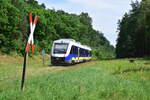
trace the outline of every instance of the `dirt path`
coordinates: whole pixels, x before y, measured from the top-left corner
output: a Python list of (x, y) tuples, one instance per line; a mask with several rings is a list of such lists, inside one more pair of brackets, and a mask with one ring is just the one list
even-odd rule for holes
[(51, 73), (62, 71), (65, 70), (69, 70), (76, 69), (81, 67), (85, 67), (89, 65), (93, 64), (98, 61), (89, 61), (91, 62), (86, 62), (73, 65), (67, 66), (48, 66), (41, 68), (37, 70), (32, 71), (34, 70), (28, 72), (28, 73), (29, 76), (33, 76), (38, 74), (39, 76), (39, 73), (45, 73), (50, 72), (48, 73), (52, 72)]

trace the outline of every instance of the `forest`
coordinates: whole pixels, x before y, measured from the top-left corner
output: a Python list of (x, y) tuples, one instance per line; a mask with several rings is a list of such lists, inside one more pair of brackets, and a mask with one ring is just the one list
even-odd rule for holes
[(125, 13), (121, 20), (118, 21), (118, 26), (117, 30), (118, 34), (116, 48), (113, 47), (108, 40), (104, 37), (103, 33), (99, 31), (94, 29), (92, 25), (92, 19), (87, 12), (83, 12), (79, 15), (65, 12), (66, 11), (60, 10), (50, 9), (46, 8), (45, 4), (40, 4), (35, 0), (0, 0), (0, 52), (12, 55), (16, 54), (19, 55), (23, 55), (27, 41), (29, 33), (29, 27), (28, 14), (33, 12), (33, 16), (37, 15), (39, 20), (34, 34), (35, 46), (35, 55), (41, 53), (41, 49), (45, 49), (48, 54), (50, 53), (51, 47), (54, 40), (62, 38), (70, 38), (80, 42), (91, 47), (92, 48), (93, 56), (97, 59), (104, 59), (117, 57), (118, 58), (142, 57), (146, 57), (150, 56), (150, 0), (143, 0), (140, 2), (136, 1), (131, 3), (132, 8), (129, 12)]
[[(115, 56), (115, 49), (104, 36), (102, 32), (95, 30), (92, 25), (92, 20), (88, 13), (84, 12), (78, 15), (65, 12), (66, 11), (60, 10), (50, 9), (46, 8), (45, 4), (40, 4), (35, 0), (0, 0), (0, 52), (12, 55), (16, 54), (19, 55), (23, 55), (25, 50), (25, 45), (26, 45), (29, 33), (29, 27), (28, 14), (32, 12), (33, 16), (37, 15), (38, 17), (38, 21), (37, 26), (34, 33), (35, 51), (35, 54), (39, 54), (43, 48), (44, 49), (45, 49), (48, 54), (50, 53), (51, 47), (54, 40), (62, 38), (71, 38), (82, 43), (91, 47), (93, 52), (93, 56), (97, 59), (104, 58), (102, 59), (110, 58), (114, 58)], [(117, 54), (122, 49), (118, 49)], [(136, 8), (134, 12), (136, 12), (138, 8)], [(129, 16), (128, 13), (127, 16)], [(134, 13), (132, 14), (135, 15)], [(120, 33), (122, 32), (121, 30)]]
[(132, 8), (129, 12), (124, 14), (123, 18), (118, 22), (118, 31), (119, 33), (117, 41), (116, 50), (116, 54), (117, 58), (121, 58), (138, 57), (149, 57), (150, 55), (150, 0), (143, 0), (140, 2), (136, 1), (131, 3)]

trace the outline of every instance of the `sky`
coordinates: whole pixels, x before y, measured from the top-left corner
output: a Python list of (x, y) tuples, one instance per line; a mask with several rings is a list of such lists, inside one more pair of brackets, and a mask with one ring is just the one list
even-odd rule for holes
[[(116, 45), (117, 35), (118, 37), (117, 26), (118, 20), (122, 18), (122, 16), (126, 13), (124, 12), (128, 12), (131, 8), (130, 3), (131, 5), (131, 0), (43, 0), (38, 0), (39, 3), (44, 3), (46, 6), (46, 8), (60, 10), (64, 10), (65, 12), (79, 14), (82, 12), (87, 12), (92, 19), (93, 20), (92, 24), (94, 29), (99, 31), (103, 33), (104, 33), (104, 35), (110, 42), (110, 44), (115, 46)], [(137, 0), (137, 1), (141, 1), (142, 0)], [(133, 1), (135, 1), (136, 0), (132, 0)]]

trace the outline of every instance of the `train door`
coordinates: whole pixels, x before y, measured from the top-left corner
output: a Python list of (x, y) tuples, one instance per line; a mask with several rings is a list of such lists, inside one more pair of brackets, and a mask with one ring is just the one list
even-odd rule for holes
[(80, 62), (80, 58), (79, 60), (80, 56), (80, 48), (78, 48), (78, 62)]

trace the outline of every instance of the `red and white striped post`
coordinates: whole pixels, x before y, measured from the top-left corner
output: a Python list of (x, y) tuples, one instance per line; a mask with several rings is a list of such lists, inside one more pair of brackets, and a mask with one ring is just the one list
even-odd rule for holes
[(33, 25), (32, 24), (32, 14), (30, 12), (29, 16), (30, 26), (30, 32), (31, 32), (29, 36), (28, 41), (26, 48), (26, 52), (29, 52), (30, 48), (30, 44), (32, 43), (32, 51), (34, 54), (34, 42), (33, 35), (36, 25), (38, 18), (36, 15)]
[(32, 23), (32, 13), (29, 14), (30, 28), (30, 33), (26, 47), (25, 51), (24, 60), (23, 68), (22, 77), (21, 86), (21, 90), (23, 90), (24, 86), (25, 79), (26, 67), (27, 63), (28, 53), (30, 49), (30, 45), (32, 45), (32, 52), (34, 53), (35, 48), (34, 50), (35, 47), (34, 44), (33, 34), (37, 23), (38, 17), (36, 16), (34, 20), (34, 23)]

